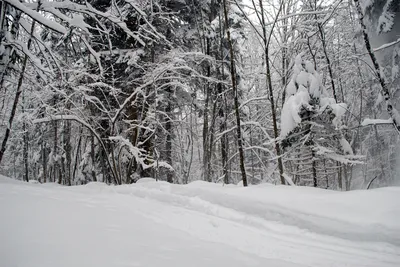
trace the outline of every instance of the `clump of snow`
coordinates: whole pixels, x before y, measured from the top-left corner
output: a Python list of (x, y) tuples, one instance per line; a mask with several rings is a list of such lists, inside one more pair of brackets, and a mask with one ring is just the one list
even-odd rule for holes
[(347, 140), (343, 137), (340, 140), (340, 145), (341, 143), (342, 150), (344, 153), (345, 154), (350, 155), (354, 155), (353, 150), (351, 146)]
[(365, 13), (366, 9), (371, 6), (372, 6), (375, 0), (360, 0), (360, 3), (363, 13)]
[(381, 93), (379, 93), (375, 103), (374, 106), (376, 107), (380, 105), (378, 104), (381, 104), (383, 100), (383, 97)]
[(284, 137), (294, 129), (300, 124), (302, 120), (299, 114), (302, 107), (309, 107), (310, 96), (309, 95), (304, 87), (303, 87), (294, 94), (295, 95), (290, 96), (285, 103), (282, 109), (281, 120), (281, 132), (280, 137)]
[(297, 89), (295, 85), (295, 82), (292, 80), (291, 80), (288, 85), (286, 89), (286, 94), (289, 96), (294, 95), (296, 93)]
[(389, 6), (392, 4), (392, 0), (388, 0), (383, 8), (383, 10), (378, 20), (377, 33), (384, 33), (389, 32), (392, 28), (394, 24), (394, 22), (395, 14), (389, 10)]
[(141, 178), (135, 183), (148, 183), (155, 182), (157, 181), (153, 178)]
[(336, 127), (337, 128), (339, 127), (342, 121), (343, 114), (344, 115), (347, 111), (347, 104), (343, 103), (332, 103), (334, 104), (330, 104), (332, 111), (335, 115), (335, 117), (332, 122)]
[(103, 188), (109, 186), (105, 183), (101, 182), (90, 182), (86, 184), (85, 187), (92, 188)]
[(367, 118), (366, 120), (365, 118), (361, 124), (361, 126), (375, 125), (380, 124), (392, 124), (393, 122), (394, 121), (390, 118), (391, 119), (371, 119)]
[(321, 80), (320, 74), (314, 69), (314, 65), (309, 61), (304, 61), (301, 54), (294, 59), (293, 74), (286, 90), (287, 97), (282, 109), (281, 118), (281, 132), (280, 137), (284, 138), (302, 122), (302, 118), (300, 116), (300, 112), (303, 108), (312, 112), (313, 108), (310, 104), (311, 99), (317, 99), (319, 103), (318, 112), (320, 113), (324, 112), (328, 107), (335, 116), (334, 117), (332, 123), (338, 129), (342, 122), (342, 118), (347, 111), (347, 105), (344, 103), (336, 103), (335, 99), (328, 96), (327, 95)]

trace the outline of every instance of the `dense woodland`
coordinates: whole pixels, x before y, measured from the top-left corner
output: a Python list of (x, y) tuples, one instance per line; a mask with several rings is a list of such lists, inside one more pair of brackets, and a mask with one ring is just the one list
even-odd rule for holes
[(185, 183), (201, 179), (209, 182), (255, 184), (266, 182), (278, 184), (309, 186), (337, 190), (363, 189), (399, 183), (400, 163), (400, 116), (398, 112), (400, 95), (400, 0), (75, 0), (2, 0), (0, 15), (0, 172), (13, 178), (73, 185), (97, 181), (113, 184), (133, 183), (142, 177), (152, 177), (174, 183)]

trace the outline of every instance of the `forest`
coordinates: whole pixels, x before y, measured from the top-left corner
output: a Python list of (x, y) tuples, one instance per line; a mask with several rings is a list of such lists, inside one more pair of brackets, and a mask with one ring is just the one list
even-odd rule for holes
[(118, 185), (136, 183), (140, 178), (149, 177), (175, 184), (185, 184), (198, 180), (216, 183), (250, 185), (265, 183), (305, 186), (344, 191), (400, 184), (400, 106), (400, 0), (34, 0), (30, 1), (2, 0), (0, 14), (0, 173), (19, 180), (68, 185), (80, 185), (95, 181)]

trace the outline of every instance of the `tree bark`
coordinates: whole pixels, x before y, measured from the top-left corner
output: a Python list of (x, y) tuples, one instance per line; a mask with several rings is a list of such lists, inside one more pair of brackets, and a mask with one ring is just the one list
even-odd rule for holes
[[(25, 54), (23, 59), (21, 72), (18, 81), (17, 88), (12, 107), (10, 116), (5, 134), (1, 145), (0, 152), (0, 165), (7, 147), (7, 143), (11, 133), (12, 126), (16, 112), (20, 97), (22, 92), (22, 88), (23, 80), (25, 72), (27, 65), (28, 56)], [(31, 26), (30, 35), (27, 44), (28, 51), (30, 49), (32, 41), (32, 36), (34, 31), (35, 25), (35, 21), (33, 21)]]
[(71, 161), (72, 163), (71, 154), (71, 125), (70, 121), (65, 121), (64, 126), (64, 149), (66, 156), (65, 176), (66, 180), (66, 184), (69, 186), (71, 186)]
[(93, 133), (91, 133), (91, 138), (90, 142), (91, 148), (91, 154), (92, 168), (91, 170), (92, 180), (96, 182), (97, 180), (95, 169), (95, 142)]
[[(171, 101), (172, 94), (172, 90), (168, 86), (167, 92), (167, 96), (168, 102), (165, 111), (167, 115), (165, 129), (167, 133), (166, 140), (166, 161), (171, 167), (172, 165), (172, 138), (173, 134), (172, 123), (172, 114), (173, 110)], [(172, 183), (173, 183), (173, 180), (174, 174), (172, 170), (167, 170), (167, 182)]]
[(42, 158), (43, 175), (43, 183), (46, 183), (47, 181), (47, 158), (46, 147), (44, 143), (43, 137), (43, 133), (42, 132), (41, 142)]
[[(223, 133), (227, 130), (227, 118), (228, 108), (226, 96), (226, 93), (224, 93), (224, 86), (221, 82), (218, 85), (218, 93), (220, 97), (221, 101), (221, 106), (219, 110), (220, 128), (220, 132), (222, 133), (221, 140), (221, 158), (223, 170), (223, 180), (225, 184), (230, 184), (230, 177), (228, 166), (228, 157), (229, 145), (227, 133)], [(222, 26), (219, 33), (220, 35), (220, 57), (221, 63), (220, 76), (221, 74), (220, 80), (224, 80), (224, 64), (223, 41), (223, 31)], [(221, 15), (219, 13), (219, 23), (222, 25)]]
[(223, 4), (225, 20), (225, 24), (230, 53), (230, 65), (231, 79), (234, 96), (235, 113), (236, 117), (237, 131), (237, 142), (239, 154), (240, 166), (241, 173), (243, 184), (243, 186), (247, 187), (247, 177), (245, 168), (244, 157), (243, 143), (241, 129), (240, 115), (239, 108), (238, 91), (236, 77), (235, 63), (234, 54), (229, 25), (227, 1), (223, 0)]
[[(210, 160), (210, 153), (209, 148), (210, 150), (209, 141), (209, 105), (211, 94), (211, 88), (209, 83), (207, 82), (205, 86), (205, 101), (203, 119), (203, 173), (203, 177), (205, 181), (211, 182), (211, 177), (209, 177)], [(206, 54), (210, 56), (210, 42), (209, 38), (207, 38), (206, 45)], [(207, 77), (211, 77), (211, 70), (210, 66), (207, 66)]]
[[(276, 114), (275, 102), (273, 92), (271, 76), (270, 70), (269, 59), (269, 38), (267, 38), (264, 11), (262, 0), (259, 1), (261, 12), (261, 18), (263, 33), (264, 52), (266, 69), (266, 78), (268, 86), (269, 94), (269, 98), (271, 106), (271, 110), (273, 122), (273, 126), (274, 136), (276, 140), (279, 137)], [(275, 140), (275, 146), (275, 150), (277, 154), (278, 167), (280, 175), (281, 184), (285, 184), (285, 179), (283, 175), (284, 171), (283, 170), (283, 164), (281, 156), (281, 150), (279, 142)], [(282, 9), (282, 4), (281, 7)], [(272, 29), (271, 32), (272, 34)]]
[[(24, 180), (27, 182), (29, 182), (29, 163), (28, 159), (29, 139), (29, 134), (27, 130), (26, 125), (25, 119), (24, 118), (23, 125), (23, 152), (24, 172)], [(22, 97), (22, 111), (24, 114), (25, 110), (25, 96), (23, 92)]]

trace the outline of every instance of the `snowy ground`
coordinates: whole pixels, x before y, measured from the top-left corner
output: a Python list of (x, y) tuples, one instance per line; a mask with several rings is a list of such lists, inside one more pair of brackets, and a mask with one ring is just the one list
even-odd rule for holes
[(400, 266), (400, 188), (385, 188), (366, 191), (337, 192), (308, 188), (263, 185), (246, 188), (196, 182), (185, 186), (168, 184), (145, 179), (134, 185), (118, 186), (109, 186), (99, 183), (92, 183), (85, 186), (63, 187), (52, 184), (43, 185), (22, 183), (0, 176), (0, 267), (126, 267), (132, 266), (155, 267), (227, 266), (231, 267), (256, 266), (270, 267), (335, 266), (372, 266), (377, 267)]

